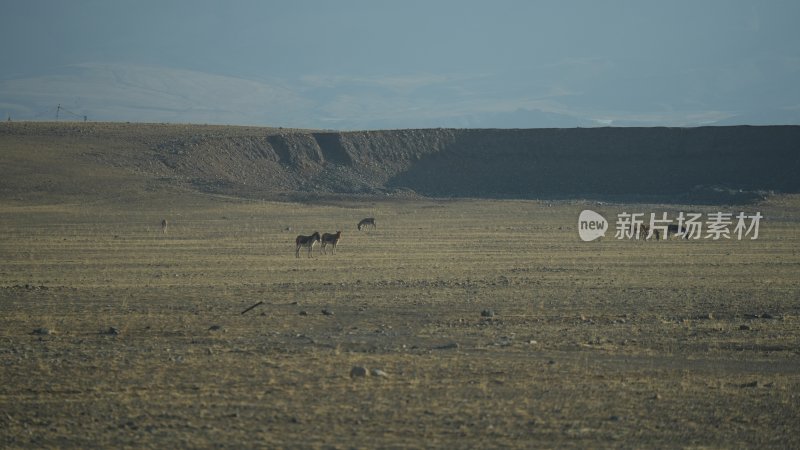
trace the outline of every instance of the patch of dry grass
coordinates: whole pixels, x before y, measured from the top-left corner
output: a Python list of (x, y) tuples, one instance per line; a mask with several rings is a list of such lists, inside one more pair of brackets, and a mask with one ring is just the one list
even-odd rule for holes
[[(596, 205), (579, 202), (459, 201), (354, 202), (320, 205), (255, 202), (186, 196), (149, 203), (30, 206), (0, 204), (0, 431), (0, 444), (9, 447), (152, 447), (224, 445), (238, 447), (575, 447), (798, 447), (800, 402), (800, 262), (797, 226), (800, 210), (797, 197), (779, 197), (757, 207), (767, 217), (757, 241), (579, 242), (576, 228), (579, 211), (588, 207), (610, 216), (623, 210), (662, 211), (661, 205)], [(294, 258), (294, 240), (297, 233), (344, 231), (336, 255)], [(350, 368), (356, 365), (384, 370), (389, 376), (350, 379)], [(354, 226), (362, 217), (377, 217), (378, 229), (358, 233)], [(161, 217), (171, 220), (168, 235), (160, 234)], [(242, 315), (241, 311), (261, 300), (265, 303)], [(31, 334), (36, 328), (47, 328), (51, 334)]]

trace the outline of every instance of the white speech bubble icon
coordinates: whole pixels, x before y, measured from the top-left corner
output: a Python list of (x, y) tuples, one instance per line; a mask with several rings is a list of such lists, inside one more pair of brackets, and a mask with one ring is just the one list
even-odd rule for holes
[(581, 239), (586, 242), (592, 241), (604, 236), (608, 227), (608, 222), (603, 216), (591, 210), (584, 210), (579, 214), (578, 226), (579, 234)]

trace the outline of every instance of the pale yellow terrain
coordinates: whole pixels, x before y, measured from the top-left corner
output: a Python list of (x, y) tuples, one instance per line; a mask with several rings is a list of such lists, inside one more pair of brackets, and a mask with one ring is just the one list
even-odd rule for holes
[[(128, 202), (0, 204), (0, 444), (7, 448), (85, 447), (446, 448), (617, 447), (790, 448), (800, 446), (800, 266), (799, 243), (800, 199), (789, 195), (746, 206), (693, 206), (478, 200), (342, 201), (322, 204), (264, 202), (184, 193)], [(760, 211), (764, 216), (758, 240), (632, 241), (607, 238), (586, 244), (577, 237), (577, 216), (585, 208), (611, 217), (623, 211)], [(294, 257), (295, 235), (343, 230), (337, 254)], [(382, 370), (387, 376), (350, 377), (353, 366)], [(378, 229), (359, 232), (354, 227), (362, 217), (376, 217)], [(166, 235), (159, 226), (164, 216), (171, 222)]]

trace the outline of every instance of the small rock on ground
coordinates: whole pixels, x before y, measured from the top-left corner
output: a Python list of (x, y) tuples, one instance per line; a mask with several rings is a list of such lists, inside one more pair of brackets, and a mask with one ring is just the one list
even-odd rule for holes
[(378, 377), (388, 377), (388, 374), (384, 371), (380, 369), (372, 369), (370, 372), (371, 376)]
[(364, 377), (368, 376), (369, 372), (368, 371), (365, 367), (361, 366), (353, 366), (350, 372), (350, 377), (353, 378), (360, 377)]

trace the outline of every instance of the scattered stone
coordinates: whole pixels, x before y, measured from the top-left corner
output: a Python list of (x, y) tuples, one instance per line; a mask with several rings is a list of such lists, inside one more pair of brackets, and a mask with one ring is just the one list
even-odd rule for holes
[(501, 336), (498, 341), (493, 345), (498, 346), (505, 347), (508, 346), (512, 346), (514, 343), (514, 336)]
[(763, 319), (772, 319), (774, 318), (771, 314), (767, 313), (762, 313), (760, 317)]
[(751, 382), (740, 384), (740, 387), (743, 388), (755, 388), (759, 387), (759, 381), (756, 380)]
[(105, 334), (109, 335), (113, 335), (115, 336), (120, 334), (120, 330), (118, 328), (114, 327), (109, 327), (105, 332)]
[(33, 330), (31, 334), (38, 335), (49, 335), (53, 334), (53, 331), (47, 328), (41, 327), (42, 328), (37, 328)]
[(365, 367), (359, 366), (353, 366), (350, 372), (350, 377), (353, 378), (360, 377), (364, 377), (368, 376), (369, 372), (368, 371)]
[(459, 344), (455, 342), (452, 342), (434, 347), (433, 349), (438, 350), (458, 349), (459, 348)]
[(551, 359), (551, 360), (548, 361), (548, 365), (555, 365), (556, 363), (555, 361)]
[(658, 392), (651, 397), (652, 400), (660, 400), (662, 398), (660, 394)]
[(8, 288), (18, 289), (35, 290), (48, 290), (47, 286), (41, 285), (36, 285), (26, 284), (24, 285), (15, 285), (12, 287), (5, 287)]
[(388, 376), (388, 374), (384, 371), (380, 369), (372, 369), (370, 372), (371, 376), (378, 377), (382, 377), (387, 378)]
[(328, 309), (324, 309), (321, 311), (323, 315), (329, 316), (333, 316), (334, 314), (334, 312), (332, 310)]
[(495, 315), (495, 313), (493, 309), (485, 309), (481, 312), (481, 316), (484, 317), (494, 317)]
[(708, 313), (705, 318), (709, 320), (713, 320), (714, 318), (714, 317), (713, 313)]
[(222, 329), (223, 328), (219, 325), (212, 325), (209, 329), (209, 331), (218, 331)]
[(299, 313), (300, 316), (307, 316), (308, 314), (308, 312), (304, 310), (301, 310)]
[(751, 330), (751, 327), (747, 325), (740, 325), (739, 330)]
[(613, 415), (609, 417), (609, 419), (610, 421), (617, 422), (621, 420), (621, 417), (616, 415)]

